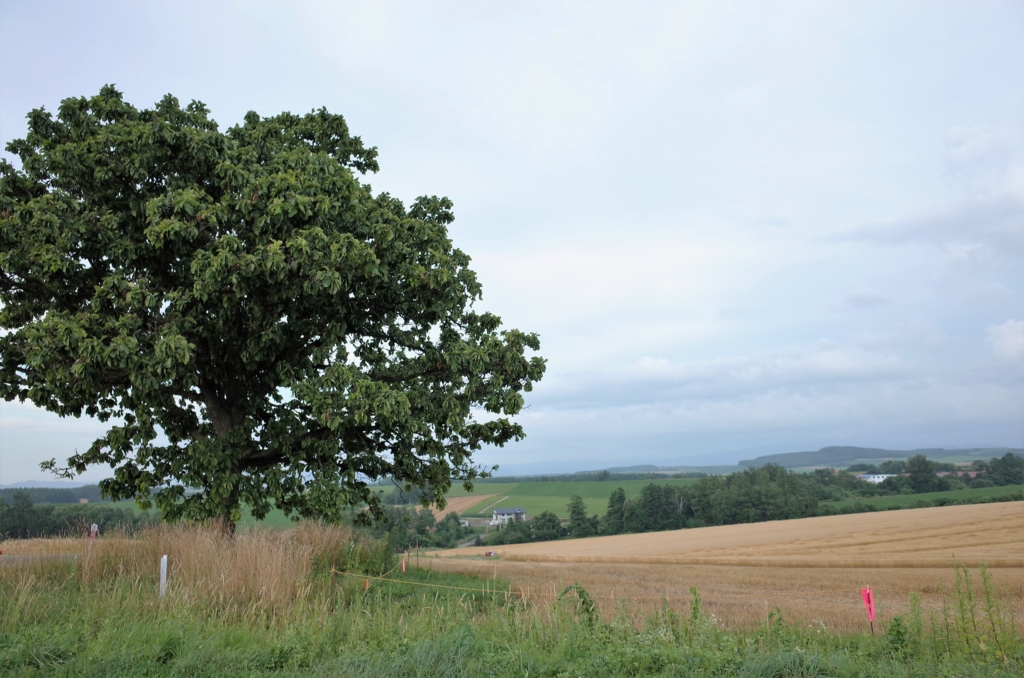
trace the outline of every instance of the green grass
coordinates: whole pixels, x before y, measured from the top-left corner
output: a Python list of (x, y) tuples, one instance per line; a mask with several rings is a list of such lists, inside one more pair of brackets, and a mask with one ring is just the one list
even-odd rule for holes
[[(610, 494), (621, 486), (626, 491), (627, 499), (638, 496), (642, 488), (650, 484), (681, 486), (696, 483), (697, 479), (677, 479), (667, 478), (663, 480), (652, 480), (648, 479), (620, 481), (536, 482), (508, 483), (479, 483), (475, 485), (473, 495), (494, 494), (495, 496), (482, 500), (466, 511), (463, 515), (490, 516), (493, 509), (519, 507), (524, 508), (529, 516), (535, 516), (544, 511), (551, 511), (561, 518), (568, 518), (567, 505), (570, 497), (576, 494), (582, 497), (590, 513), (600, 515), (605, 512)], [(453, 488), (450, 497), (467, 496), (465, 490), (460, 486)]]
[(250, 529), (257, 525), (261, 527), (272, 529), (286, 529), (294, 526), (296, 524), (279, 509), (274, 509), (269, 512), (266, 517), (258, 521), (254, 519), (248, 507), (243, 507), (243, 513), (238, 525), (238, 529)]
[(950, 502), (993, 498), (1024, 491), (1024, 485), (1014, 485), (986, 488), (966, 489), (908, 495), (897, 495), (880, 497), (862, 498), (832, 502), (822, 502), (820, 506), (841, 509), (852, 507), (856, 504), (868, 505), (880, 509), (913, 508), (915, 504), (923, 501), (931, 503), (937, 500), (945, 500)]
[[(237, 525), (238, 529), (243, 530), (251, 529), (257, 525), (270, 529), (284, 529), (294, 526), (294, 522), (289, 519), (282, 510), (274, 509), (262, 520), (256, 521), (247, 507), (243, 507), (242, 516)], [(156, 510), (142, 511), (133, 500), (123, 500), (110, 503), (105, 502), (95, 504), (103, 506), (111, 506), (121, 509), (128, 509), (137, 514), (147, 513), (154, 514)]]

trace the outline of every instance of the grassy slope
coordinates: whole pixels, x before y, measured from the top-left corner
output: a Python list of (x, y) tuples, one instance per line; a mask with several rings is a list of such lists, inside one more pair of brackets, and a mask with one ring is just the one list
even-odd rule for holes
[(1024, 490), (1024, 485), (1012, 485), (999, 487), (967, 489), (909, 495), (901, 495), (855, 499), (835, 502), (822, 502), (821, 506), (828, 506), (838, 508), (850, 507), (857, 503), (873, 506), (880, 509), (899, 508), (912, 508), (916, 503), (921, 501), (932, 502), (937, 499), (945, 499), (951, 501), (995, 497), (1006, 495)]
[[(576, 494), (582, 497), (590, 513), (599, 515), (605, 512), (609, 496), (615, 489), (622, 487), (626, 492), (627, 498), (638, 496), (642, 488), (650, 484), (682, 486), (694, 483), (696, 479), (669, 479), (653, 481), (647, 479), (643, 480), (619, 481), (561, 482), (485, 483), (475, 485), (474, 494), (491, 494), (496, 495), (483, 500), (466, 511), (464, 515), (477, 515), (486, 508), (486, 516), (495, 508), (523, 507), (529, 516), (535, 516), (543, 511), (550, 511), (562, 518), (568, 518), (567, 505), (570, 497)], [(465, 490), (461, 486), (453, 489), (449, 496), (466, 496)]]

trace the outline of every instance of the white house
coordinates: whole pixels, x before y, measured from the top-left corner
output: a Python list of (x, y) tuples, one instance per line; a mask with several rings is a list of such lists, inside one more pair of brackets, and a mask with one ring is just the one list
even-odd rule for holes
[(900, 474), (860, 474), (856, 476), (859, 479), (876, 484), (883, 482), (887, 478), (895, 477)]
[(506, 524), (512, 521), (523, 521), (527, 520), (526, 510), (522, 508), (502, 508), (493, 510), (492, 519), (490, 523), (493, 526)]

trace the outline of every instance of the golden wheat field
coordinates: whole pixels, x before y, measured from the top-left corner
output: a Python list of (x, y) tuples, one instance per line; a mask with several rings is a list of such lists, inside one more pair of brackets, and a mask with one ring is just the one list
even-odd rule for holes
[(1021, 613), (1024, 605), (1024, 502), (915, 509), (674, 531), (492, 547), (501, 559), (479, 558), (482, 548), (442, 551), (429, 561), (432, 567), (448, 571), (471, 572), (510, 580), (514, 587), (542, 601), (576, 582), (587, 588), (606, 612), (623, 605), (641, 614), (661, 606), (665, 598), (680, 610), (686, 606), (691, 585), (699, 590), (706, 608), (728, 625), (749, 626), (762, 622), (778, 606), (784, 617), (845, 630), (862, 629), (867, 620), (858, 588), (869, 585), (874, 589), (880, 618), (907, 611), (910, 591), (921, 594), (925, 610), (941, 607), (940, 587), (952, 585), (954, 561), (974, 568), (986, 562), (997, 586), (1005, 589), (1005, 599)]

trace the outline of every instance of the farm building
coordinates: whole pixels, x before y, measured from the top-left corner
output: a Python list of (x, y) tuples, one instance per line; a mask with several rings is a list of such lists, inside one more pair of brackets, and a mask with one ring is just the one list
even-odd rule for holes
[(876, 484), (880, 483), (886, 479), (891, 477), (895, 477), (901, 474), (858, 474), (856, 477), (859, 479)]
[(521, 508), (502, 508), (493, 510), (491, 525), (502, 525), (514, 521), (525, 521), (527, 517), (525, 509)]

